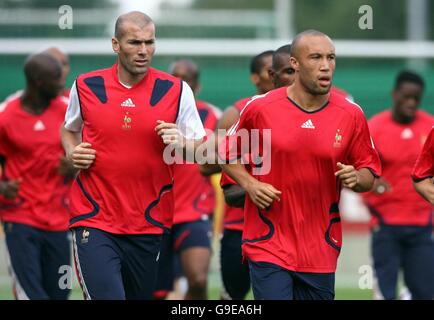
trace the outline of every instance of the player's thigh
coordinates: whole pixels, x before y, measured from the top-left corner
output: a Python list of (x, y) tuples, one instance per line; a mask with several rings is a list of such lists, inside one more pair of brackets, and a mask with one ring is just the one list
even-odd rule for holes
[(144, 235), (123, 237), (121, 244), (124, 254), (122, 264), (122, 278), (125, 290), (126, 299), (133, 299), (148, 300), (152, 299), (156, 288), (158, 269), (158, 263), (161, 247), (162, 235), (152, 234), (146, 234)]
[(106, 300), (111, 299), (121, 300), (125, 299), (125, 295), (121, 273), (121, 263), (122, 259), (120, 250), (116, 241), (112, 235), (98, 229), (81, 227), (72, 228), (74, 258), (78, 279), (83, 290), (85, 299), (102, 299)]
[(402, 250), (400, 242), (393, 227), (386, 226), (382, 226), (371, 233), (371, 247), (375, 270), (378, 277), (389, 275), (394, 278), (396, 277), (400, 267), (402, 259)]
[(162, 237), (160, 253), (158, 263), (157, 281), (153, 296), (156, 299), (164, 299), (169, 292), (173, 290), (174, 282), (174, 276), (173, 263), (174, 259), (173, 250), (173, 241), (171, 233), (165, 232)]
[(198, 220), (179, 224), (173, 226), (173, 230), (174, 252), (181, 253), (185, 250), (190, 248), (197, 247), (205, 248), (211, 251), (211, 225), (209, 220)]
[(333, 300), (335, 295), (335, 273), (298, 273), (293, 273), (294, 277), (294, 300)]
[(220, 255), (221, 275), (224, 288), (223, 299), (226, 294), (228, 299), (240, 300), (244, 299), (250, 289), (250, 277), (248, 264), (242, 262), (242, 254), (241, 247), (242, 233), (241, 231), (229, 230), (225, 229), (221, 240)]
[(40, 300), (45, 299), (50, 299), (43, 286), (43, 279), (41, 267), (41, 256), (42, 240), (39, 231), (27, 225), (8, 222), (4, 222), (3, 227), (5, 234), (7, 257), (10, 270), (13, 280), (13, 284), (16, 297), (19, 300), (36, 299)]
[(412, 294), (413, 299), (434, 299), (434, 242), (432, 238), (432, 228), (416, 227), (411, 227), (415, 230), (411, 233), (414, 235), (407, 237), (407, 242), (404, 250), (403, 259), (404, 278), (407, 286)]
[[(65, 231), (63, 232), (46, 232), (44, 235), (44, 241), (42, 249), (42, 269), (44, 286), (51, 299), (64, 300), (68, 298), (69, 292), (68, 284), (61, 280), (61, 277), (67, 272), (69, 272), (69, 268), (71, 264), (71, 252), (70, 231)], [(68, 283), (71, 279), (66, 279)]]
[(294, 298), (293, 291), (294, 285), (293, 278), (290, 272), (274, 264), (266, 262), (257, 262), (249, 261), (250, 277), (254, 298), (257, 300), (291, 300)]
[(387, 299), (395, 299), (396, 295), (396, 290), (399, 272), (402, 262), (402, 249), (399, 238), (399, 230), (392, 226), (381, 226), (373, 230), (371, 234), (371, 248), (375, 272), (375, 277), (377, 278), (378, 286), (382, 298)]

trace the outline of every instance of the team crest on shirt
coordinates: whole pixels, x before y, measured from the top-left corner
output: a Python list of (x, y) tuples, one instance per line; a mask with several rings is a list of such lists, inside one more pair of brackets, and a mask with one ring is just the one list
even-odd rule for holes
[(334, 145), (333, 143), (334, 148), (340, 148), (341, 146), (342, 140), (343, 138), (340, 132), (342, 131), (339, 129), (337, 129), (335, 136), (335, 140)]
[(84, 229), (82, 235), (81, 244), (89, 243), (88, 242), (88, 240), (90, 233), (87, 229)]
[(405, 128), (401, 133), (401, 139), (405, 139), (404, 140), (413, 138), (414, 134), (412, 130), (409, 128)]
[(38, 120), (34, 125), (33, 129), (35, 130), (33, 131), (44, 131), (46, 128), (44, 124), (41, 120)]
[(122, 128), (125, 130), (129, 130), (131, 129), (131, 125), (132, 119), (130, 116), (129, 112), (126, 112), (123, 119), (123, 124)]

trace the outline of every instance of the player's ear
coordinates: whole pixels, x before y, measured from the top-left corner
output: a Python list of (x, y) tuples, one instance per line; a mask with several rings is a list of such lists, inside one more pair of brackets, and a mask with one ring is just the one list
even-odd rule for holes
[(250, 78), (252, 83), (253, 83), (255, 86), (259, 84), (260, 79), (258, 74), (254, 73), (255, 74), (251, 74)]
[(120, 47), (118, 39), (116, 37), (112, 37), (112, 46), (113, 50), (115, 53), (119, 53), (120, 49)]
[(291, 56), (290, 59), (290, 63), (291, 67), (295, 70), (293, 71), (298, 71), (299, 69), (299, 65), (298, 61), (295, 57)]

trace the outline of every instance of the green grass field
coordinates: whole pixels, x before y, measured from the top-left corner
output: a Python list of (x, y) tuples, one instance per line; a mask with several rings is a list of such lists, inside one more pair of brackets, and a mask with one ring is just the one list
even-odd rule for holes
[[(336, 300), (370, 300), (372, 296), (372, 290), (363, 290), (355, 288), (336, 288)], [(9, 300), (13, 299), (11, 288), (8, 286), (2, 285), (4, 286), (0, 286), (0, 300)], [(81, 290), (78, 287), (72, 290), (70, 297), (71, 300), (82, 300), (83, 298)], [(219, 288), (210, 288), (209, 293), (209, 298), (212, 300), (219, 300)], [(254, 295), (250, 292), (247, 298), (248, 300), (252, 300)]]

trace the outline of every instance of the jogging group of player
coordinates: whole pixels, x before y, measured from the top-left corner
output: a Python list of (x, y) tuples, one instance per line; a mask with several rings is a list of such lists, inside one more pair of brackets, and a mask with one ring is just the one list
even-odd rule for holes
[[(167, 73), (150, 67), (155, 50), (155, 24), (146, 14), (134, 10), (117, 18), (112, 46), (118, 60), (112, 67), (78, 75), (70, 91), (64, 88), (70, 70), (67, 56), (55, 47), (29, 56), (24, 65), (26, 87), (6, 99), (0, 106), (0, 211), (14, 293), (16, 299), (68, 299), (70, 290), (59, 285), (59, 267), (71, 265), (71, 254), (85, 299), (168, 299), (174, 288), (175, 278), (185, 277), (187, 284), (186, 294), (174, 298), (207, 299), (213, 213), (216, 201), (210, 175), (220, 174), (225, 203), (220, 257), (221, 299), (244, 299), (251, 288), (255, 299), (335, 299), (335, 267), (343, 244), (339, 205), (341, 188), (364, 193), (363, 197), (371, 212), (372, 252), (379, 297), (395, 300), (400, 270), (413, 299), (434, 299), (434, 260), (433, 219), (434, 189), (434, 116), (419, 109), (425, 85), (419, 74), (408, 71), (399, 72), (392, 94), (392, 107), (367, 121), (362, 110), (345, 91), (332, 87), (336, 56), (332, 40), (320, 31), (310, 30), (298, 34), (290, 45), (258, 54), (251, 61), (250, 74), (258, 95), (240, 99), (222, 113), (209, 103), (195, 99), (200, 87), (198, 66), (189, 59), (173, 61)], [(254, 160), (255, 147), (245, 148), (237, 135), (242, 132), (258, 133), (258, 147), (262, 162)], [(188, 162), (203, 145), (212, 151), (206, 164)], [(167, 164), (167, 153), (178, 160), (175, 164)], [(217, 129), (227, 129), (227, 135), (217, 134)]]

